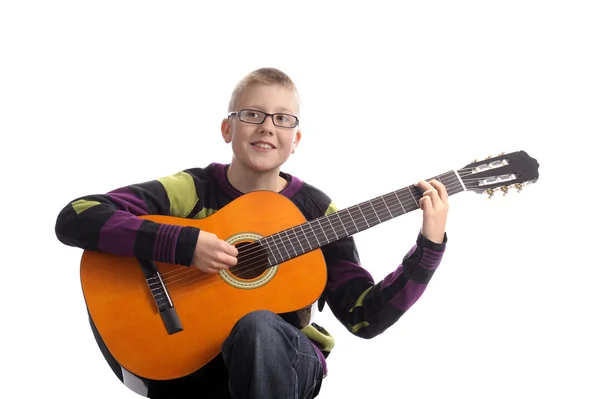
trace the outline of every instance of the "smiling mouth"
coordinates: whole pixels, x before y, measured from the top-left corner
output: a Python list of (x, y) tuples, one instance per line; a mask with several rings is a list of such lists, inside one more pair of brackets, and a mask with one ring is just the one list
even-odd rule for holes
[(267, 150), (271, 149), (275, 149), (275, 147), (269, 144), (260, 142), (255, 142), (257, 143), (251, 143), (251, 145), (261, 149)]

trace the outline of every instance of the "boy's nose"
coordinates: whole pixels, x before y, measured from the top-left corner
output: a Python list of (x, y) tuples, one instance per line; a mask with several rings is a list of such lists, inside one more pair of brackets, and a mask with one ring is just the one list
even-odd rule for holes
[(274, 129), (276, 128), (273, 122), (272, 116), (267, 115), (265, 119), (261, 125), (260, 126), (261, 131), (269, 133), (269, 134), (273, 134)]
[(263, 125), (261, 125), (259, 129), (260, 132), (264, 134), (273, 135), (274, 133), (273, 129), (268, 128)]

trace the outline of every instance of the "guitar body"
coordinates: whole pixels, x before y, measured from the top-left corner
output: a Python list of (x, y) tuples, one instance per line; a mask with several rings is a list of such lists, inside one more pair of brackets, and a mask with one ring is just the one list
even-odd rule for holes
[[(230, 270), (215, 274), (206, 274), (194, 268), (157, 262), (156, 264), (182, 328), (179, 332), (169, 333), (159, 313), (157, 303), (137, 258), (112, 255), (96, 251), (84, 251), (80, 269), (83, 294), (92, 319), (109, 351), (124, 368), (141, 377), (158, 380), (173, 379), (187, 375), (201, 368), (220, 353), (220, 347), (237, 321), (251, 311), (266, 309), (280, 314), (303, 309), (317, 301), (326, 286), (327, 273), (323, 253), (319, 250), (314, 250), (268, 268), (262, 257), (261, 267), (252, 266), (255, 276), (243, 276)], [(252, 241), (306, 222), (302, 213), (290, 200), (276, 193), (261, 191), (244, 195), (208, 217), (200, 220), (154, 215), (141, 217), (161, 223), (195, 227), (212, 233), (234, 245)], [(238, 255), (238, 260), (246, 250), (242, 249)]]

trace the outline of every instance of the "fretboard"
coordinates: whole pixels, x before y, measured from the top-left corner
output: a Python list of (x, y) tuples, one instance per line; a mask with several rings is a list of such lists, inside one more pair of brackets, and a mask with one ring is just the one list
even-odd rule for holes
[[(263, 238), (259, 240), (264, 248), (268, 249), (270, 266), (280, 263), (370, 228), (420, 208), (419, 201), (423, 194), (423, 190), (418, 187), (411, 185), (358, 204), (312, 220), (302, 224)], [(464, 191), (463, 186), (455, 171), (450, 171), (433, 177), (443, 183), (449, 196)]]

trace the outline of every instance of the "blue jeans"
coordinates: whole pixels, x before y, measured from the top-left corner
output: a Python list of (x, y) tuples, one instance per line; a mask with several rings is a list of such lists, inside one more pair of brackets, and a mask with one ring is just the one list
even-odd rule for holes
[[(221, 355), (216, 357), (200, 370), (182, 378), (166, 381), (160, 381), (141, 379), (148, 390), (141, 395), (154, 399), (185, 399), (189, 398), (232, 399), (314, 399), (319, 393), (323, 377), (323, 367), (312, 344), (304, 334), (273, 312), (263, 310), (249, 313), (238, 321), (223, 344)], [(107, 360), (121, 381), (123, 377), (120, 367), (106, 349), (97, 333), (96, 338)]]
[(286, 399), (307, 399), (316, 397), (319, 392), (323, 375), (323, 368), (312, 344), (304, 334), (271, 311), (255, 311), (241, 318), (236, 324), (222, 346), (222, 357), (229, 376), (228, 386), (232, 399), (265, 399), (269, 398)]

